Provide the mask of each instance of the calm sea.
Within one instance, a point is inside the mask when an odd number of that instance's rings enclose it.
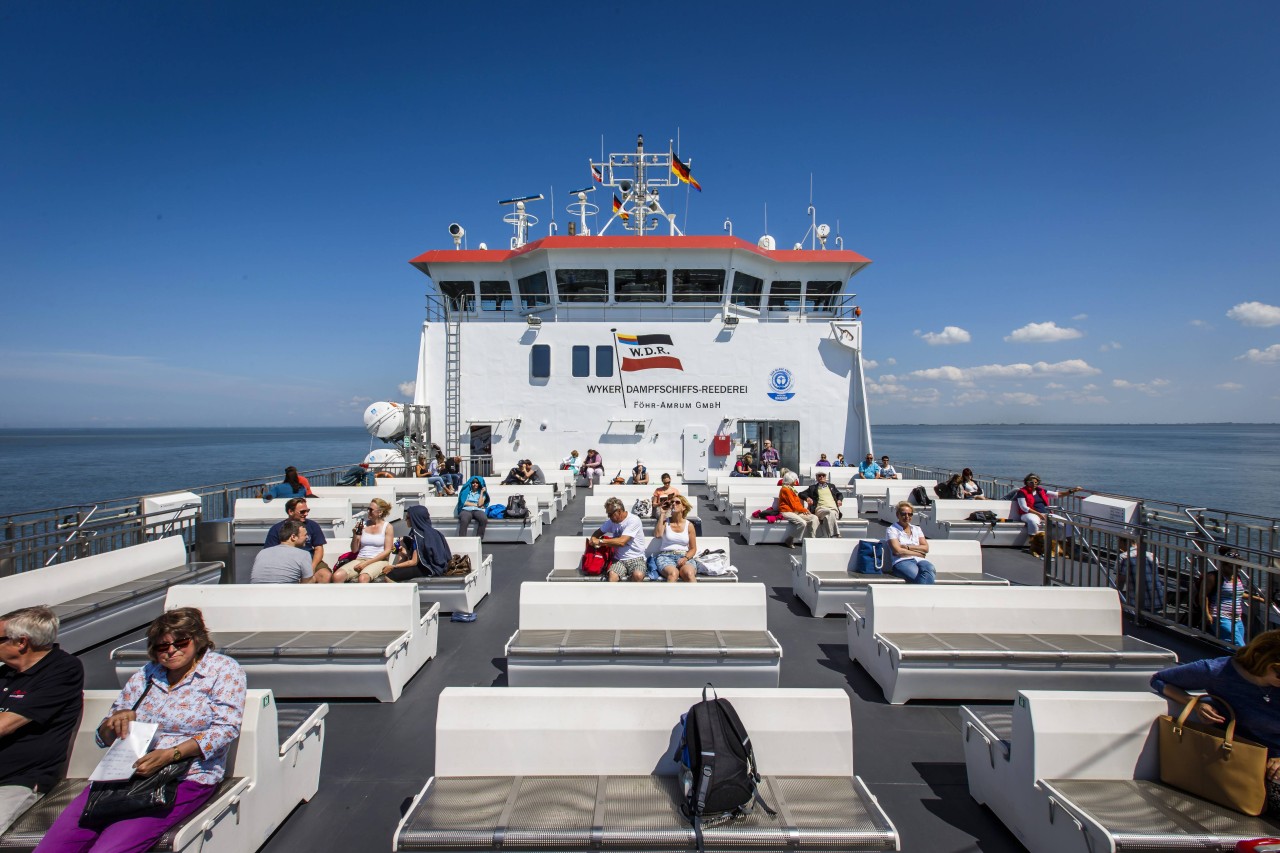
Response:
[[[876,453],[915,463],[1020,479],[1031,470],[1048,482],[1280,517],[1280,425],[1110,425],[952,426],[886,425],[873,428]],[[82,430],[0,430],[0,514],[139,495],[252,478],[275,481],[289,464],[304,469],[356,463],[374,446],[362,428]]]

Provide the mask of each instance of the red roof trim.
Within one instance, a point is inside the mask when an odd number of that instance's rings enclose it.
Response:
[[[769,259],[786,263],[845,263],[862,264],[871,263],[870,259],[850,250],[784,250],[766,251],[738,237],[714,235],[701,236],[572,236],[551,236],[532,242],[517,250],[430,250],[410,260],[410,264],[451,263],[502,263],[517,257],[543,250],[685,249],[737,250],[750,252]]]

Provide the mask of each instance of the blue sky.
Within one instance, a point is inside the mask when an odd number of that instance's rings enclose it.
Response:
[[[804,235],[811,173],[818,216],[875,263],[854,280],[865,314],[873,419],[879,423],[1280,421],[1280,3],[833,3],[786,7],[775,4],[622,4],[77,3],[0,3],[0,279],[6,315],[0,349],[0,426],[354,425],[368,400],[404,398],[399,386],[412,378],[426,279],[406,262],[425,249],[448,248],[447,223],[464,222],[471,245],[506,243],[497,199],[554,190],[562,226],[568,190],[588,183],[587,157],[628,149],[639,131],[654,149],[677,135],[704,193],[664,198],[690,233],[718,233],[726,216],[747,240],[769,230],[785,247]]]

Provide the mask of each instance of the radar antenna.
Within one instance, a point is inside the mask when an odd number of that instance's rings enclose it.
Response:
[[[529,227],[538,223],[538,218],[526,211],[525,202],[543,200],[544,196],[540,194],[530,196],[518,197],[499,201],[499,205],[515,205],[515,211],[502,216],[504,222],[513,226],[515,232],[510,241],[510,248],[514,250],[523,247],[528,241]]]
[[[668,153],[645,153],[643,135],[638,135],[636,152],[610,154],[599,162],[591,162],[593,175],[598,175],[598,182],[617,191],[614,197],[618,202],[611,216],[600,230],[601,235],[617,220],[621,220],[621,228],[642,236],[657,229],[661,220],[666,220],[671,235],[684,236],[675,224],[675,214],[666,212],[660,204],[658,188],[678,186],[679,181],[674,172],[670,142]]]
[[[595,191],[595,186],[589,186],[580,189],[571,191],[570,196],[576,200],[566,207],[567,212],[578,217],[580,224],[578,232],[581,236],[589,236],[591,232],[587,224],[587,217],[599,213],[599,207],[595,204],[587,201],[587,194]]]

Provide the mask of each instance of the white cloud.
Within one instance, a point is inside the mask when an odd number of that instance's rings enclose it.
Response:
[[[1003,339],[1007,342],[1014,343],[1032,343],[1055,342],[1082,338],[1084,333],[1076,329],[1063,327],[1058,327],[1054,321],[1049,321],[1044,323],[1031,323],[1012,332]]]
[[[1226,382],[1216,385],[1215,387],[1221,390],[1232,392],[1243,390],[1244,386],[1242,384],[1234,382]]]
[[[1020,379],[1050,376],[1074,376],[1095,375],[1102,372],[1081,359],[1071,359],[1056,363],[1038,362],[1034,364],[1018,363],[1005,365],[995,364],[966,368],[947,366],[912,371],[908,376],[913,379],[936,380],[967,384],[986,379]]]
[[[1245,360],[1260,363],[1275,363],[1280,362],[1280,344],[1273,344],[1264,350],[1260,350],[1256,348],[1251,348],[1244,354],[1236,358],[1236,360]]]
[[[1099,348],[1099,352],[1105,352],[1122,349],[1122,345],[1118,342],[1112,341],[1102,344]]]
[[[1202,319],[1195,319],[1188,321],[1190,326],[1200,329],[1208,330],[1214,328],[1208,322]]]
[[[884,362],[888,366],[894,366],[897,362],[895,358],[889,358]]]
[[[903,395],[908,393],[908,389],[893,382],[884,382],[882,377],[882,382],[868,382],[866,387],[869,394],[878,395]]]
[[[1112,386],[1119,389],[1124,389],[1135,390],[1150,396],[1158,396],[1166,391],[1171,384],[1169,380],[1158,378],[1146,383],[1136,383],[1121,379],[1113,379]]]
[[[1051,382],[1047,383],[1045,387],[1048,389],[1062,389],[1066,387],[1060,383],[1055,382]]]
[[[1008,405],[1039,406],[1040,402],[1038,398],[1032,394],[1024,392],[1015,392],[1011,393],[1003,393],[995,401],[997,405]]]
[[[958,326],[947,326],[940,332],[932,332],[922,333],[918,330],[914,333],[928,344],[932,346],[950,345],[968,343],[972,340],[969,332]]]
[[[371,397],[359,396],[354,396],[348,400],[341,402],[339,405],[345,408],[353,410],[362,410],[368,406],[373,401]]]
[[[414,395],[416,387],[416,380],[410,380],[399,383],[398,388],[399,391],[402,396],[411,398]]]
[[[863,358],[863,364],[864,370],[872,370],[878,368],[880,363],[873,359],[867,359]]]
[[[1081,314],[1074,315],[1071,319],[1074,321],[1083,321],[1087,319],[1089,315],[1086,313],[1079,313]]]
[[[1237,304],[1225,314],[1228,318],[1247,326],[1268,327],[1280,325],[1280,307],[1254,301]]]

